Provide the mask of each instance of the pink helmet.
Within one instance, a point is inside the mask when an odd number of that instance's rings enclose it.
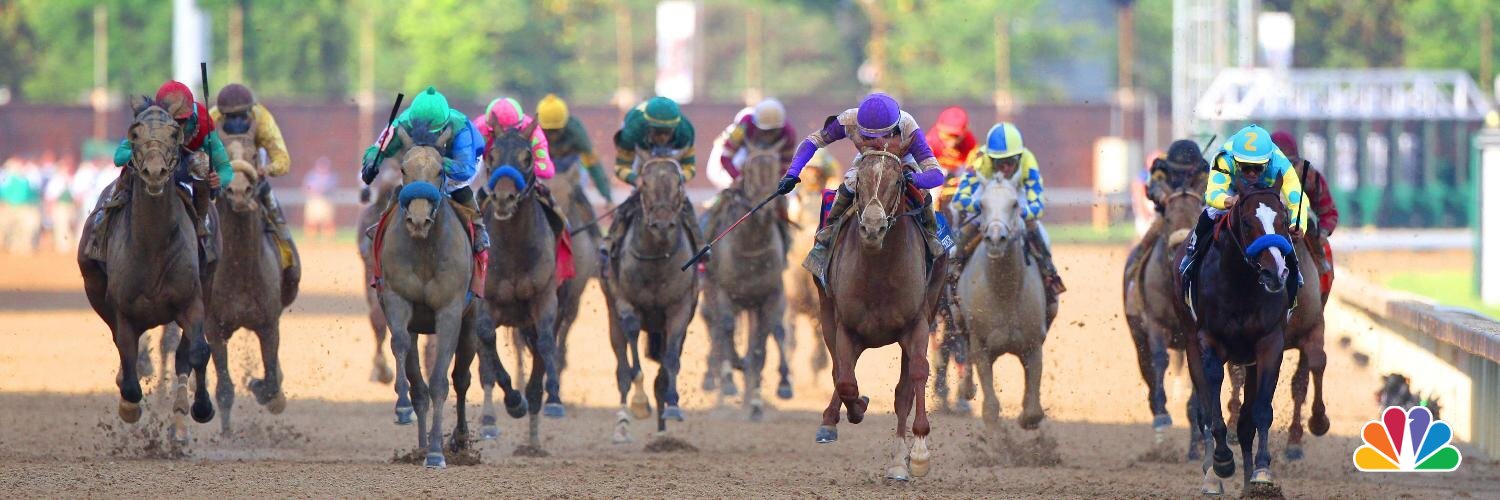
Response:
[[[497,127],[504,128],[513,128],[521,125],[524,115],[522,108],[519,102],[513,98],[508,97],[501,99],[497,99],[491,103],[487,112],[488,119],[492,121]]]

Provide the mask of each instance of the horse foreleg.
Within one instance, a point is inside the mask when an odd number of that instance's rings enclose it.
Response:
[[[911,474],[909,460],[911,459],[909,446],[907,442],[908,429],[907,423],[915,398],[913,394],[913,379],[910,377],[913,351],[903,342],[901,346],[902,350],[901,356],[899,377],[894,392],[894,406],[896,421],[892,463],[887,469],[886,478],[894,480],[903,481],[908,480]]]
[[[228,337],[222,332],[216,331],[209,336],[212,360],[215,366],[216,376],[215,398],[220,410],[221,433],[227,436],[232,433],[231,418],[235,397],[235,389],[230,370],[227,347]]]
[[[692,318],[692,313],[696,305],[696,298],[692,297],[683,304],[668,309],[663,333],[665,345],[661,355],[661,368],[666,373],[665,390],[665,405],[660,416],[663,419],[672,419],[682,422],[685,416],[679,406],[679,396],[677,381],[681,366],[681,357],[688,326]]]
[[[419,450],[425,450],[428,446],[428,432],[427,417],[431,404],[426,382],[423,380],[419,348],[415,347],[417,339],[413,338],[411,343],[415,346],[407,351],[403,363],[409,384],[408,395],[415,418]]]
[[[539,335],[534,327],[519,327],[521,338],[525,341],[527,350],[531,353],[532,361],[525,385],[525,390],[528,400],[540,402],[544,401],[545,364],[538,346],[539,340]],[[529,407],[528,424],[528,445],[534,448],[540,448],[539,430],[540,412],[544,404],[537,404]]]
[[[790,380],[790,371],[789,358],[793,355],[795,348],[795,338],[787,334],[788,323],[784,321],[787,308],[786,300],[784,294],[776,294],[770,304],[766,306],[769,310],[763,313],[762,318],[763,325],[769,325],[771,336],[777,341],[779,359],[778,372],[780,378],[777,387],[777,397],[784,400],[788,400],[794,397],[792,384]]]
[[[910,356],[911,364],[908,371],[903,374],[909,381],[911,397],[915,399],[916,413],[912,426],[913,442],[910,452],[910,466],[912,475],[916,477],[926,476],[930,468],[930,452],[928,446],[928,437],[930,433],[930,424],[925,403],[926,386],[929,374],[927,342],[930,331],[920,326],[915,326],[911,335],[912,339],[907,344],[912,351]]]
[[[1043,352],[1041,346],[1037,345],[1022,354],[1021,360],[1025,374],[1025,382],[1022,409],[1019,419],[1019,425],[1024,429],[1036,429],[1045,415],[1040,400],[1040,389],[1043,367]]]
[[[1160,350],[1161,363],[1160,368],[1164,371],[1166,358],[1165,348],[1152,340],[1147,328],[1139,318],[1127,316],[1127,324],[1134,346],[1140,374],[1147,387],[1148,406],[1153,415],[1153,428],[1157,433],[1159,441],[1162,433],[1171,426],[1170,416],[1165,407],[1165,392],[1163,388],[1162,371],[1158,370],[1157,355]]]
[[[1252,450],[1255,440],[1255,431],[1256,401],[1261,388],[1255,381],[1259,378],[1259,367],[1255,365],[1241,367],[1250,383],[1246,388],[1245,398],[1249,404],[1242,405],[1238,412],[1238,423],[1234,426],[1233,431],[1238,437],[1238,443],[1241,453],[1243,472],[1243,478],[1248,482],[1254,462],[1254,457]]]
[[[256,331],[260,345],[261,356],[263,364],[263,379],[250,378],[247,385],[259,404],[263,405],[271,414],[280,414],[285,408],[287,402],[282,388],[283,374],[279,359],[279,320],[272,320],[269,325]]]
[[[179,381],[184,381],[189,370],[196,379],[191,408],[191,415],[194,422],[205,423],[211,421],[214,415],[214,409],[208,389],[206,375],[210,352],[206,336],[206,316],[203,299],[199,298],[190,303],[189,307],[177,321],[184,327],[184,339],[187,343],[179,342],[176,361]]]
[[[855,370],[858,357],[864,348],[857,344],[848,328],[841,324],[836,327],[836,335],[834,355],[834,369],[835,389],[846,410],[848,422],[852,424],[858,424],[862,422],[868,403],[868,398],[861,395],[858,385]]]
[[[1213,471],[1219,478],[1227,478],[1234,474],[1234,457],[1228,445],[1228,429],[1225,423],[1223,414],[1224,408],[1220,396],[1225,375],[1225,364],[1212,345],[1201,345],[1200,350],[1202,376],[1205,384],[1198,391],[1202,399],[1203,409],[1207,416],[1207,424],[1211,427],[1209,433],[1214,439],[1214,448],[1212,453]],[[1198,335],[1200,344],[1205,343],[1201,339],[1207,334],[1201,331]]]
[[[394,375],[384,356],[384,348],[386,344],[387,330],[387,323],[386,316],[380,305],[379,301],[375,296],[373,291],[367,291],[367,300],[369,310],[368,315],[375,338],[371,381],[386,385],[393,381]]]
[[[1255,398],[1249,401],[1253,411],[1248,415],[1252,420],[1258,442],[1253,460],[1254,464],[1253,471],[1247,467],[1246,483],[1272,484],[1273,480],[1270,469],[1271,455],[1269,448],[1270,429],[1274,416],[1273,401],[1280,374],[1284,344],[1284,335],[1279,331],[1260,339],[1256,346],[1258,376],[1248,382],[1257,388]]]
[[[1241,397],[1245,384],[1245,375],[1244,368],[1236,365],[1229,365],[1228,370],[1229,378],[1231,383],[1230,398],[1227,407],[1228,419],[1226,424],[1228,428],[1237,428],[1243,402]],[[1238,433],[1229,434],[1229,440],[1228,444],[1235,445],[1238,443]]]
[[[1293,404],[1291,421],[1288,432],[1288,439],[1284,453],[1285,457],[1290,461],[1300,460],[1304,457],[1303,446],[1304,429],[1302,419],[1302,407],[1305,402],[1308,388],[1309,378],[1308,357],[1305,351],[1299,349],[1298,363],[1291,381],[1291,388]]]
[[[414,410],[413,403],[410,397],[410,388],[411,380],[406,362],[410,351],[414,348],[415,340],[408,329],[411,313],[411,306],[403,299],[391,292],[385,292],[386,297],[383,301],[382,308],[390,325],[389,348],[394,360],[393,376],[394,380],[393,388],[397,398],[394,409],[396,425],[409,425],[413,422]],[[417,377],[420,380],[420,371],[418,366]]]
[[[615,371],[617,386],[620,396],[620,408],[616,415],[614,433],[611,439],[614,444],[623,444],[631,441],[628,425],[631,417],[631,409],[628,403],[631,384],[635,377],[635,372],[630,360],[626,345],[626,335],[622,332],[620,323],[610,311],[609,316],[609,334],[610,344],[616,360],[616,367]]]
[[[1233,457],[1224,442],[1225,436],[1219,392],[1222,388],[1222,362],[1202,340],[1203,332],[1197,332],[1188,340],[1186,348],[1186,363],[1194,389],[1188,407],[1195,415],[1190,420],[1198,428],[1206,449],[1212,439],[1213,452],[1204,453],[1202,464],[1203,476],[1201,492],[1206,495],[1220,495],[1224,491],[1222,478],[1233,473]],[[1219,460],[1226,457],[1229,463],[1220,465]],[[1190,444],[1190,459],[1193,450]]]
[[[455,300],[453,304],[435,312],[435,335],[437,339],[437,352],[428,377],[428,391],[430,398],[431,426],[428,436],[425,466],[429,468],[446,468],[446,463],[443,453],[443,425],[446,402],[449,390],[449,371],[452,367],[458,347],[463,335],[463,317],[466,306],[463,300]]]
[[[450,439],[448,446],[450,450],[458,451],[467,449],[470,441],[467,424],[467,411],[466,407],[467,391],[472,382],[471,365],[476,355],[477,342],[469,329],[470,325],[464,324],[465,328],[460,333],[460,337],[455,354],[453,367],[451,372],[452,386],[456,399],[456,407],[455,427]]]
[[[482,402],[481,425],[479,439],[484,440],[499,439],[498,416],[492,396],[497,382],[497,373],[498,358],[490,356],[488,349],[493,348],[493,329],[488,330],[491,341],[488,345],[482,345],[480,338],[482,332],[476,324],[474,335],[472,336],[473,348],[480,361],[479,365],[480,383],[482,394]],[[456,379],[454,384],[460,395],[464,394]]]
[[[1308,366],[1311,373],[1314,392],[1309,428],[1314,436],[1323,436],[1328,432],[1330,425],[1323,396],[1323,377],[1327,362],[1327,357],[1324,348],[1324,331],[1325,325],[1320,321],[1301,348],[1306,354],[1308,361]]]
[[[546,393],[546,401],[543,407],[544,416],[555,419],[565,417],[565,409],[560,398],[560,365],[556,332],[554,329],[557,315],[555,299],[555,295],[551,295],[546,299],[553,302],[543,306],[543,311],[534,329],[537,336],[536,342],[538,362],[542,364],[545,377],[543,381],[543,386]]]
[[[117,410],[120,417],[124,422],[133,423],[139,420],[142,412],[140,405],[143,395],[139,380],[137,360],[139,356],[138,347],[140,332],[119,313],[110,324],[120,361],[120,366],[116,381],[121,397]]]
[[[769,339],[773,332],[771,330],[775,327],[773,317],[768,311],[769,306],[763,306],[753,312],[748,323],[746,359],[744,372],[745,390],[744,405],[749,411],[750,421],[759,421],[763,417],[764,403],[761,390],[763,375],[762,371],[767,363]]]

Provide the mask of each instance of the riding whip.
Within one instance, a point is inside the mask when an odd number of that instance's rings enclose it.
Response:
[[[589,222],[576,227],[569,231],[569,236],[574,236],[588,229],[588,228],[596,225],[604,219],[613,215],[619,208],[618,204],[617,206],[596,217]]]
[[[704,257],[717,242],[765,205],[778,197],[778,193],[773,193],[741,217],[709,242],[681,267],[681,271],[686,271]]]

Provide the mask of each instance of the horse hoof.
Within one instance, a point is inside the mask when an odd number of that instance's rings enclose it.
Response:
[[[525,396],[518,391],[506,395],[504,399],[507,414],[514,419],[518,419],[526,415],[529,410],[529,404]]]
[[[927,445],[927,437],[919,437],[914,440],[909,457],[909,466],[912,477],[925,477],[930,470],[930,452]]]
[[[545,403],[542,412],[543,416],[554,419],[560,419],[566,417],[566,412],[564,406],[559,403]]]
[[[972,413],[972,406],[967,400],[959,399],[953,404],[953,412],[958,415],[968,415]]]
[[[138,421],[142,414],[142,407],[137,403],[133,403],[122,401],[119,404],[118,411],[120,418],[127,423],[134,423]]]
[[[1224,490],[1223,481],[1219,478],[1210,473],[1205,472],[1201,493],[1206,496],[1219,496],[1223,494]]]
[[[1228,445],[1233,446],[1237,446],[1239,443],[1239,439],[1236,432],[1232,430],[1236,428],[1236,424],[1229,424],[1229,429],[1231,430],[1227,434],[1226,440]]]
[[[1301,460],[1305,457],[1305,453],[1300,445],[1288,445],[1284,452],[1285,458],[1289,461],[1297,461]]]
[[[846,417],[849,423],[857,425],[863,421],[865,411],[866,410],[871,399],[867,396],[861,396],[860,412],[856,413],[852,411],[846,411]]]
[[[630,415],[637,420],[644,420],[648,418],[652,415],[652,411],[644,396],[640,396],[632,400],[630,406]]]
[[[1044,419],[1044,414],[1039,412],[1034,414],[1024,412],[1018,419],[1019,426],[1023,429],[1028,430],[1034,430],[1039,427],[1039,423]]]
[[[446,469],[446,460],[442,453],[428,453],[425,460],[424,467],[431,469]]]
[[[731,397],[738,395],[738,388],[736,384],[731,380],[726,380],[721,387],[721,391],[722,395]]]
[[[683,412],[677,405],[668,405],[662,412],[662,419],[674,420],[678,422],[683,422],[685,419]]]
[[[287,400],[284,393],[277,393],[274,397],[265,403],[264,406],[268,412],[274,415],[279,415],[286,409]]]
[[[480,431],[480,439],[485,441],[498,439],[501,434],[500,430],[497,425],[492,423],[482,425]]]
[[[410,425],[413,423],[414,417],[414,411],[413,407],[407,406],[403,407],[399,406],[395,408],[395,424],[403,426]]]
[[[816,442],[820,444],[824,444],[836,442],[838,439],[838,433],[836,428],[831,426],[821,426],[817,429],[816,436]]]
[[[1227,478],[1232,476],[1235,471],[1235,461],[1231,455],[1229,459],[1224,461],[1220,461],[1216,458],[1214,461],[1212,469],[1214,473],[1220,478]]]
[[[215,412],[212,403],[205,399],[203,400],[194,402],[191,407],[191,416],[194,421],[198,423],[205,423],[209,422],[213,419]]]
[[[783,380],[778,386],[776,394],[779,399],[786,400],[791,400],[794,396],[793,389],[789,382]]]
[[[910,477],[907,467],[903,466],[893,466],[887,469],[886,478],[889,480],[903,482],[909,481]]]
[[[1153,429],[1159,432],[1161,432],[1171,427],[1173,423],[1170,414],[1162,414],[1160,415],[1156,415],[1153,420]]]
[[[706,373],[702,385],[702,389],[705,391],[712,391],[717,389],[717,380],[715,376],[711,373]]]
[[[369,380],[383,385],[392,383],[394,379],[393,373],[389,367],[384,365],[376,365],[372,370],[371,379]]]
[[[1330,422],[1326,414],[1319,414],[1315,413],[1309,420],[1309,429],[1314,436],[1324,436],[1329,430],[1330,426]]]
[[[1268,485],[1273,484],[1272,474],[1269,468],[1256,468],[1252,473],[1249,479],[1249,484],[1261,484]]]
[[[759,422],[763,420],[764,416],[764,410],[762,406],[753,404],[750,409],[749,420],[752,422]]]

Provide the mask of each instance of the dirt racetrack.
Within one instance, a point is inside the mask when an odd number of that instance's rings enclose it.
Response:
[[[391,460],[415,446],[415,429],[392,424],[393,390],[369,381],[374,343],[365,315],[358,258],[351,245],[307,245],[303,250],[305,274],[300,298],[283,320],[281,348],[289,406],[276,417],[255,404],[241,380],[260,367],[253,334],[241,331],[230,347],[240,394],[235,410],[236,434],[221,437],[218,422],[193,426],[193,441],[177,454],[165,441],[163,391],[155,379],[144,382],[151,404],[140,424],[123,424],[115,414],[117,358],[105,326],[88,307],[72,256],[5,257],[0,266],[0,497],[150,496],[241,497],[415,496],[614,497],[918,496],[923,497],[1196,497],[1200,480],[1199,464],[1182,461],[1187,435],[1183,404],[1188,391],[1185,373],[1170,371],[1169,404],[1176,424],[1169,436],[1169,453],[1154,453],[1145,393],[1120,311],[1119,273],[1127,249],[1115,246],[1059,247],[1056,258],[1070,287],[1046,344],[1043,401],[1048,417],[1039,431],[1021,431],[1014,423],[1020,401],[1020,367],[1011,357],[998,362],[1004,427],[988,431],[975,417],[933,414],[933,473],[907,484],[892,484],[882,479],[893,435],[894,347],[868,352],[858,369],[862,390],[872,398],[872,413],[862,425],[841,424],[840,442],[818,446],[812,438],[832,388],[827,373],[809,374],[809,355],[817,345],[804,324],[793,363],[796,398],[781,402],[765,389],[771,408],[763,422],[749,423],[736,398],[724,400],[700,390],[707,341],[699,323],[689,330],[681,388],[687,419],[669,432],[698,451],[650,453],[643,449],[653,439],[654,421],[631,424],[635,443],[609,444],[617,399],[600,295],[591,289],[572,335],[562,390],[569,416],[541,422],[546,458],[512,457],[525,431],[524,420],[502,419],[502,438],[479,444],[484,463],[435,471]],[[1358,367],[1337,339],[1379,327],[1331,302],[1327,404],[1333,428],[1328,436],[1308,438],[1306,460],[1289,463],[1280,456],[1291,401],[1286,381],[1277,393],[1273,472],[1286,496],[1306,498],[1500,497],[1500,466],[1468,451],[1460,471],[1442,474],[1377,474],[1356,472],[1350,460],[1361,424],[1378,414],[1373,396],[1380,374]],[[478,385],[470,390],[471,422],[477,422]],[[1240,493],[1240,477],[1225,481],[1230,494]],[[509,369],[515,357],[502,353]]]

